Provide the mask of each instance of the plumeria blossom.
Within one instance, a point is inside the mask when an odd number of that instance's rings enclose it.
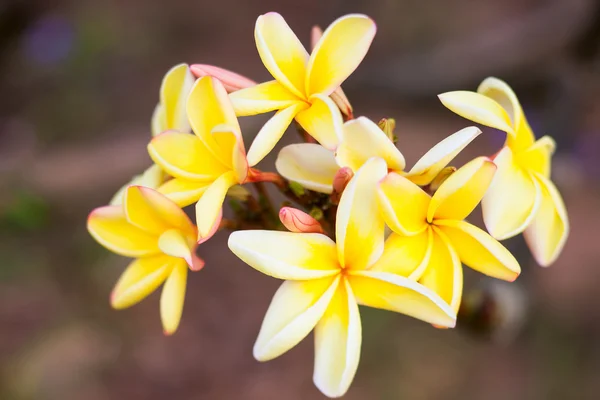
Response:
[[[276,163],[276,168],[281,175],[290,180],[296,182],[309,189],[324,193],[332,193],[334,178],[338,170],[343,167],[347,167],[354,171],[358,170],[370,157],[379,157],[385,160],[389,170],[404,176],[413,182],[422,186],[427,185],[474,139],[482,132],[477,127],[467,127],[449,136],[430,149],[409,171],[405,171],[405,158],[386,133],[382,131],[378,125],[366,117],[360,117],[353,120],[348,121],[343,125],[341,142],[335,153],[319,145],[307,143],[295,144],[284,147],[279,153]]]
[[[185,206],[196,202],[196,219],[200,235],[204,237],[213,229],[218,220],[227,191],[233,186],[246,181],[249,169],[239,125],[225,89],[220,81],[210,76],[206,76],[196,81],[187,100],[187,113],[194,135],[173,131],[163,133],[154,138],[148,145],[148,150],[152,160],[173,177],[157,189],[181,206]]]
[[[194,254],[197,243],[197,230],[184,212],[173,202],[153,189],[139,186],[129,186],[124,192],[122,205],[100,207],[92,211],[89,216],[87,226],[89,232],[100,244],[119,255],[135,258],[129,265],[118,281],[111,295],[111,305],[117,309],[127,308],[139,302],[164,283],[160,301],[160,313],[164,332],[169,335],[175,332],[181,319],[186,288],[187,269],[200,270],[205,263]],[[203,238],[200,242],[207,240],[215,231]]]
[[[264,158],[279,140],[294,118],[302,128],[328,149],[335,149],[339,142],[339,133],[343,120],[339,109],[330,96],[348,77],[358,66],[366,54],[374,37],[376,30],[375,23],[365,15],[351,14],[340,18],[330,25],[316,43],[310,55],[280,14],[272,12],[259,16],[255,28],[255,39],[260,58],[275,80],[235,92],[230,95],[237,115],[242,116],[259,114],[277,110],[276,114],[267,122],[257,135],[248,153],[248,161],[254,165]]]
[[[555,142],[550,136],[544,136],[536,140],[513,90],[504,82],[495,78],[486,78],[476,92],[461,91],[445,93],[439,96],[443,104],[456,113],[475,122],[507,132],[506,144],[493,158],[499,170],[488,192],[483,199],[482,205],[485,225],[492,236],[502,240],[524,232],[524,236],[535,258],[540,265],[547,266],[553,263],[561,252],[569,232],[569,222],[562,197],[550,178],[551,166],[551,157],[555,148]]]
[[[361,325],[358,304],[399,312],[445,327],[454,327],[456,314],[437,294],[411,279],[394,273],[386,272],[397,261],[390,258],[381,259],[384,241],[384,222],[377,205],[377,182],[387,176],[387,165],[382,159],[372,158],[356,173],[344,191],[337,212],[336,243],[324,234],[253,230],[233,232],[229,239],[229,248],[242,260],[259,271],[285,281],[276,293],[267,312],[254,347],[254,357],[260,361],[266,361],[279,356],[296,345],[314,329],[315,345],[314,384],[326,395],[332,397],[343,396],[352,381],[359,363],[361,343]]]
[[[195,79],[191,73],[188,64],[179,64],[169,70],[163,79],[160,89],[160,100],[154,111],[151,122],[151,132],[153,137],[164,131],[171,130],[189,133],[191,129],[187,117],[185,109],[185,102]],[[121,204],[124,192],[129,185],[140,185],[156,189],[167,179],[167,175],[157,165],[153,165],[141,174],[135,177],[128,183],[121,188],[113,197],[110,204],[115,205]]]
[[[517,261],[508,250],[484,231],[464,220],[478,204],[488,188],[496,170],[496,165],[486,157],[479,157],[466,164],[448,177],[431,196],[406,177],[394,172],[387,175],[382,181],[378,190],[381,208],[386,224],[394,231],[385,242],[385,249],[381,258],[385,267],[384,271],[398,274],[417,280],[437,293],[457,311],[461,301],[463,280],[462,263],[489,276],[513,282],[520,273],[520,267]]]

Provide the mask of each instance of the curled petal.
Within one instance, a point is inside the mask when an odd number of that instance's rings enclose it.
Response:
[[[177,329],[181,319],[185,297],[187,276],[188,270],[186,263],[182,260],[176,260],[170,273],[166,280],[161,294],[160,303],[160,312],[164,333],[166,335],[172,335]]]
[[[325,235],[313,233],[299,233],[255,230],[233,232],[229,238],[228,245],[232,252],[247,264],[261,272],[279,279],[299,280],[314,279],[336,275],[339,271],[335,243]]]
[[[311,97],[311,107],[298,113],[295,119],[302,127],[306,131],[322,145],[330,150],[334,150],[338,145],[340,141],[342,126],[343,122],[340,110],[331,98],[320,94],[316,94]]]
[[[111,294],[111,306],[116,309],[123,309],[132,306],[145,298],[164,282],[172,268],[174,259],[165,255],[159,255],[155,256],[139,258],[130,263],[119,279]]]
[[[411,236],[405,236],[392,233],[387,239],[385,243],[383,254],[368,271],[377,271],[390,273],[409,278],[416,281],[422,276],[429,262],[433,246],[433,237],[432,229],[429,229],[419,234]]]
[[[232,171],[222,175],[211,184],[202,195],[196,204],[195,208],[196,212],[196,222],[198,229],[199,238],[206,237],[214,228],[218,221],[222,208],[225,197],[229,188],[237,183],[235,173]]]
[[[544,136],[535,142],[531,147],[524,151],[517,153],[514,158],[516,163],[524,169],[529,171],[533,171],[540,174],[546,178],[550,178],[551,166],[551,158],[554,152],[556,145],[555,140],[548,136]]]
[[[162,252],[170,256],[184,259],[190,267],[194,266],[193,256],[194,248],[194,243],[180,231],[176,229],[170,229],[161,234],[158,241],[158,245]]]
[[[404,177],[396,173],[392,172],[387,175],[381,182],[379,186],[378,193],[379,203],[386,223],[394,232],[405,235],[413,235],[424,231],[427,227],[426,219],[431,197],[418,186]]]
[[[343,114],[348,117],[353,117],[353,108],[349,100],[340,86],[332,92],[330,96],[333,101]]]
[[[179,64],[167,72],[162,82],[160,90],[160,105],[155,111],[152,124],[154,136],[166,130],[176,130],[182,132],[190,132],[191,128],[186,113],[186,103],[187,97],[194,83],[194,78],[187,64]]]
[[[232,103],[237,116],[246,116],[260,114],[289,107],[301,101],[299,97],[287,90],[282,84],[275,80],[273,80],[245,89],[231,93],[229,97]]]
[[[290,232],[301,233],[324,233],[320,223],[314,218],[308,214],[302,211],[292,207],[282,207],[279,212],[279,218],[282,223]]]
[[[159,192],[165,195],[179,206],[184,207],[192,204],[198,201],[198,200],[210,185],[213,181],[195,181],[178,178],[174,178],[166,182],[158,188]]]
[[[307,143],[288,145],[280,151],[275,164],[278,172],[287,179],[298,183],[308,189],[327,194],[331,193],[334,177],[339,167],[332,152],[317,144]]]
[[[216,78],[222,82],[227,92],[231,92],[257,85],[256,82],[246,77],[226,69],[211,65],[203,64],[193,64],[190,68],[191,72],[195,75],[196,78],[201,78],[205,76],[211,76]]]
[[[224,125],[219,125],[212,130],[212,135],[224,158],[228,157],[230,161],[230,167],[235,173],[237,182],[240,183],[245,181],[248,174],[248,170],[249,168],[244,147],[243,140],[239,132],[235,132],[235,130]]]

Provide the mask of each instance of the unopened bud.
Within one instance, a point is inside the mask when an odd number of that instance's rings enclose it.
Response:
[[[452,166],[448,166],[441,170],[431,182],[429,186],[430,193],[434,193],[440,187],[442,183],[454,173],[457,169],[457,168]]]
[[[391,118],[382,118],[378,123],[379,128],[383,131],[390,140],[395,143],[397,140],[397,138],[394,133],[396,125],[395,119]]]
[[[315,48],[318,42],[321,38],[323,34],[322,30],[318,25],[314,25],[311,30],[311,38],[310,42],[311,52]]]
[[[280,209],[279,216],[282,223],[289,231],[297,233],[322,233],[324,232],[319,222],[314,218],[308,214],[302,211],[292,207],[284,207]]]
[[[198,78],[205,76],[211,76],[221,81],[226,91],[230,93],[238,90],[254,86],[257,83],[246,77],[226,69],[210,65],[202,64],[193,64],[190,68],[191,72]]]
[[[350,167],[343,167],[338,170],[335,175],[333,181],[333,190],[330,199],[333,204],[338,204],[341,198],[342,193],[349,182],[352,178],[354,174]]]

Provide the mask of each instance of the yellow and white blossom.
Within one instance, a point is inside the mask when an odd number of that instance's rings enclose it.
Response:
[[[340,111],[330,96],[348,77],[358,66],[366,54],[374,37],[376,30],[375,23],[365,15],[352,14],[339,18],[330,25],[319,39],[310,55],[279,13],[271,12],[260,16],[257,20],[255,30],[255,40],[261,60],[274,79],[253,87],[234,92],[230,95],[237,115],[242,116],[259,114],[277,110],[276,114],[260,130],[248,152],[249,163],[256,164],[270,152],[294,118],[311,136],[328,149],[335,149],[339,142],[339,134],[343,120]]]
[[[259,271],[285,281],[276,293],[267,312],[254,347],[254,357],[261,361],[273,359],[291,349],[314,329],[315,335],[315,359],[313,381],[326,396],[339,397],[345,393],[353,380],[359,362],[361,343],[361,325],[358,304],[399,312],[445,327],[454,327],[456,314],[437,294],[411,279],[394,273],[386,272],[397,260],[381,259],[384,241],[384,222],[377,205],[377,183],[387,175],[386,163],[381,159],[373,158],[357,171],[343,193],[337,212],[336,243],[323,234],[252,230],[233,232],[229,239],[229,248],[242,260]]]
[[[496,78],[488,78],[480,84],[477,92],[461,91],[446,93],[439,96],[443,104],[451,110],[468,119],[507,132],[506,144],[493,158],[499,169],[488,192],[483,199],[482,204],[485,225],[490,233],[499,240],[512,237],[522,232],[535,258],[540,265],[547,266],[553,263],[561,252],[569,232],[569,224],[566,210],[561,195],[550,179],[551,157],[555,148],[555,142],[550,136],[544,136],[536,141],[516,95],[506,83]]]
[[[406,177],[394,172],[387,175],[380,184],[379,193],[381,209],[387,224],[393,232],[385,242],[385,249],[382,256],[384,271],[410,277],[435,291],[457,311],[460,304],[462,294],[463,276],[461,263],[487,275],[512,282],[520,274],[520,267],[517,261],[508,250],[484,231],[464,220],[478,204],[490,185],[496,170],[495,164],[487,157],[479,157],[466,164],[447,178],[431,196]]]
[[[89,232],[100,244],[119,255],[136,258],[129,265],[118,281],[111,295],[111,305],[118,310],[134,305],[143,299],[164,283],[160,301],[160,314],[165,335],[175,333],[181,318],[186,288],[187,268],[195,270],[202,268],[204,262],[196,256],[194,250],[196,246],[197,230],[184,212],[173,202],[153,189],[139,186],[129,186],[124,192],[122,205],[100,207],[92,211],[89,216],[87,226]],[[214,232],[203,239],[208,239]]]

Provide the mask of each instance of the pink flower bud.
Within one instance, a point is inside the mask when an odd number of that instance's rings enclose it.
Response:
[[[348,167],[343,167],[338,170],[334,177],[333,184],[333,191],[340,194],[343,192],[346,186],[353,177],[353,171]]]
[[[228,93],[256,85],[256,83],[248,78],[228,70],[215,66],[203,64],[193,64],[190,68],[192,73],[198,78],[205,76],[211,76],[220,80]]]
[[[280,208],[279,217],[282,223],[289,231],[299,233],[322,233],[324,232],[319,222],[315,218],[304,212],[295,208],[289,207]]]
[[[311,51],[313,50],[320,39],[322,37],[323,33],[322,29],[317,25],[312,26],[311,35],[311,42],[310,40],[311,46]]]

